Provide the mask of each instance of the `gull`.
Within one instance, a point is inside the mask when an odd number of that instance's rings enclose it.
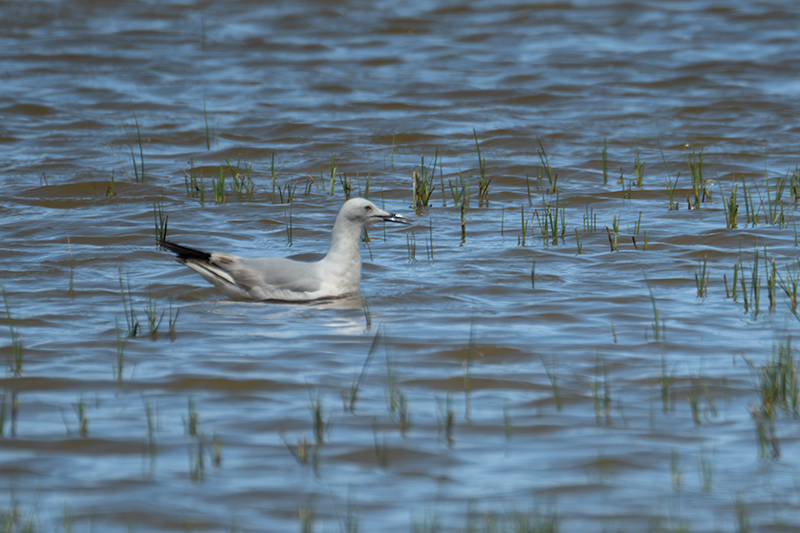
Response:
[[[378,222],[385,221],[407,224],[410,220],[401,215],[384,211],[368,200],[360,198],[353,198],[345,202],[338,213],[333,226],[330,249],[320,261],[302,261],[276,257],[246,258],[224,253],[202,251],[163,240],[157,242],[158,246],[176,254],[176,260],[199,274],[227,296],[238,299],[265,300],[305,301],[346,296],[357,292],[359,288],[361,265],[359,245],[362,231],[367,227]]]

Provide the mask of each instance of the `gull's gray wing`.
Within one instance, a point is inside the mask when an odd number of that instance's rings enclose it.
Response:
[[[197,272],[223,292],[234,297],[258,299],[304,299],[310,294],[320,290],[322,283],[319,263],[299,261],[282,258],[244,258],[224,253],[210,253],[161,240],[159,246],[176,254],[176,260]]]
[[[266,293],[271,290],[290,291],[301,293],[311,293],[320,290],[322,282],[317,262],[298,261],[284,258],[245,258],[229,256],[222,254],[211,254],[211,262],[228,272],[238,285],[251,290],[256,287],[261,287]]]

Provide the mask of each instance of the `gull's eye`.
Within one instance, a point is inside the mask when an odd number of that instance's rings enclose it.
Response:
[[[365,207],[364,205],[364,209],[367,213],[368,212],[371,210],[371,206],[367,205]]]

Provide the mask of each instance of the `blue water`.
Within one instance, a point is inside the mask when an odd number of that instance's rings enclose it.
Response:
[[[309,525],[315,531],[481,531],[557,520],[558,531],[648,530],[735,531],[797,528],[798,428],[791,406],[778,410],[759,445],[759,372],[795,334],[799,324],[786,291],[769,283],[774,259],[776,278],[790,290],[798,276],[796,210],[800,9],[779,2],[539,3],[503,2],[371,3],[347,1],[270,4],[0,2],[0,225],[0,277],[8,308],[0,350],[6,359],[0,465],[0,514],[6,522],[45,531],[293,531]],[[373,228],[363,249],[362,294],[340,300],[298,304],[229,301],[154,246],[153,208],[159,201],[168,217],[170,240],[246,256],[271,255],[312,258],[326,251],[333,218],[345,198],[345,179],[352,191],[415,219],[412,227]],[[429,206],[415,207],[411,176],[423,161],[435,175]],[[702,153],[707,200],[695,205],[688,161]],[[489,184],[488,205],[480,201],[476,135]],[[249,171],[256,188],[250,193],[232,190],[233,173]],[[723,203],[738,191],[737,227],[728,228]],[[145,310],[154,303],[161,323],[151,336]],[[140,327],[130,333],[120,283]],[[227,197],[217,204],[212,188],[222,170]],[[20,334],[24,364],[14,361],[11,331]],[[558,207],[556,242],[542,235]],[[708,294],[699,296],[697,282],[706,261]],[[554,193],[542,167],[545,156],[557,178]],[[636,182],[636,150],[645,168],[641,187]]]

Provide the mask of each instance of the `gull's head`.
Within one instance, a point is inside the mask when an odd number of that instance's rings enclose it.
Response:
[[[342,217],[349,222],[364,227],[383,221],[395,222],[406,224],[410,222],[407,218],[395,213],[384,211],[368,200],[361,198],[354,198],[347,201],[342,207],[337,218]]]

